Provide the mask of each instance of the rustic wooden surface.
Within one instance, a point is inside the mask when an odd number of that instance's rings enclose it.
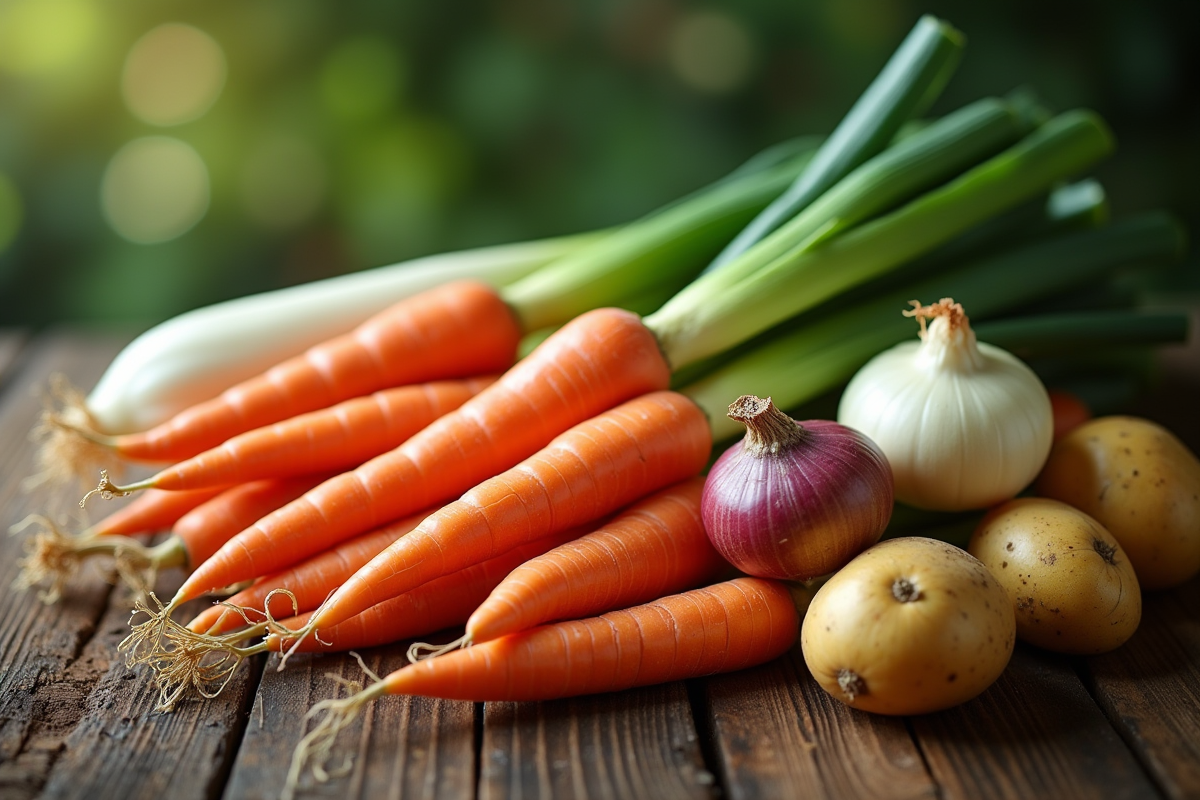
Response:
[[[304,780],[298,797],[435,797],[449,800],[523,798],[848,798],[1200,797],[1200,579],[1176,590],[1146,596],[1142,626],[1129,644],[1100,658],[1068,658],[1020,646],[1003,678],[976,700],[942,713],[908,719],[876,717],[850,710],[824,693],[809,676],[798,649],[771,663],[744,672],[610,695],[540,703],[477,704],[391,697],[377,703],[339,739],[338,759],[349,756],[349,772],[323,785]],[[276,656],[252,658],[219,699],[184,701],[172,715],[153,711],[157,697],[143,673],[127,668],[115,648],[127,630],[128,598],[95,566],[71,580],[61,604],[46,607],[33,594],[9,591],[22,550],[22,538],[2,536],[0,548],[0,798],[269,798],[278,796],[309,706],[337,691],[330,674],[359,681],[363,670],[348,656],[296,657],[279,673]],[[116,337],[60,332],[31,337],[0,330],[0,504],[7,525],[45,509],[46,496],[21,492],[21,481],[33,471],[34,446],[28,440],[49,374],[61,371],[82,387],[90,385],[123,341]],[[1168,354],[1168,378],[1136,410],[1166,423],[1200,451],[1200,358],[1183,350]],[[404,647],[399,645],[363,653],[368,668],[383,673],[403,663]],[[70,513],[66,501],[52,512]]]

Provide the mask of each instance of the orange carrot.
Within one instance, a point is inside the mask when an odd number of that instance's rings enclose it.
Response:
[[[471,280],[449,283],[397,303],[349,333],[324,342],[250,380],[230,388],[213,400],[191,407],[161,425],[141,433],[115,436],[87,435],[126,459],[141,461],[177,461],[197,455],[238,434],[372,392],[401,385],[496,372],[512,365],[521,334],[517,320],[494,289]]]
[[[170,528],[185,514],[225,491],[228,487],[224,485],[215,485],[204,488],[186,491],[173,491],[151,490],[141,495],[86,529],[81,536],[98,536],[151,534]]]
[[[663,490],[633,505],[599,529],[564,544],[517,567],[469,617],[463,638],[443,646],[414,645],[409,657],[425,652],[436,654],[494,639],[548,622],[592,616],[616,608],[623,608],[709,582],[730,567],[710,544],[701,519],[700,498],[705,478],[698,476]]]
[[[494,376],[462,380],[430,382],[385,390],[240,434],[209,450],[164,469],[152,477],[120,487],[104,481],[93,493],[125,494],[147,488],[190,490],[222,483],[230,484],[268,478],[310,474],[352,468],[397,446],[441,416],[453,410],[495,380]]]
[[[227,633],[243,624],[243,617],[230,611],[229,605],[255,611],[262,609],[278,619],[288,615],[294,607],[299,611],[311,611],[318,607],[342,582],[389,545],[415,528],[426,514],[421,512],[344,542],[289,569],[260,578],[252,585],[197,615],[187,626],[189,630],[210,635]],[[277,593],[268,599],[276,589],[288,589],[290,596]]]
[[[168,646],[143,650],[135,633],[121,645],[129,665],[146,664],[153,668],[160,695],[157,710],[171,710],[190,685],[205,697],[214,697],[223,689],[242,660],[255,654],[282,649],[295,643],[300,652],[338,651],[385,644],[462,624],[471,612],[508,573],[519,564],[569,540],[578,531],[567,531],[532,543],[424,585],[371,609],[323,633],[322,638],[308,637],[297,642],[268,631],[305,625],[312,611],[274,623],[265,622],[218,635],[198,634],[170,620],[161,625]],[[281,591],[268,598],[273,607],[277,598],[290,599]],[[256,644],[244,645],[247,640],[269,634]],[[304,608],[300,594],[296,594],[296,608]],[[137,610],[153,615],[143,603]],[[235,619],[243,619],[240,614],[230,613]]]
[[[298,646],[296,652],[343,651],[392,643],[462,624],[500,582],[523,563],[573,539],[580,531],[568,530],[527,544],[490,559],[426,583],[410,591],[371,607],[331,628],[323,630],[319,637],[307,637]],[[278,652],[290,646],[294,640],[272,633],[265,642],[267,649]],[[285,627],[298,630],[313,616],[311,612],[280,622]]]
[[[368,608],[430,581],[552,533],[593,521],[657,489],[697,474],[706,462],[712,445],[707,418],[692,401],[672,391],[648,393],[580,424],[553,440],[545,449],[507,471],[485,481],[454,502],[442,507],[347,580],[311,619],[318,629],[339,623]]]
[[[441,504],[537,452],[563,431],[624,400],[667,386],[670,373],[653,337],[634,314],[616,309],[602,309],[585,314],[562,328],[490,386],[389,453],[379,456],[353,471],[334,478],[238,534],[189,576],[167,608],[212,590],[280,570],[348,538],[424,508]],[[691,418],[704,418],[687,400]],[[699,466],[669,482],[699,471]]]
[[[327,478],[327,473],[254,481],[231,488],[182,517],[173,528],[173,538],[177,538],[186,553],[186,561],[182,566],[192,569],[205,562],[218,549],[253,521],[287,504]]]
[[[540,700],[619,690],[740,669],[775,658],[794,645],[800,619],[790,593],[780,582],[755,578],[740,578],[586,620],[555,623],[487,642],[397,670],[384,679],[382,692],[479,701]]]
[[[305,762],[312,757],[318,770],[328,759],[337,734],[351,723],[366,704],[386,694],[404,694],[477,701],[532,701],[612,691],[742,669],[771,660],[787,651],[796,641],[801,615],[787,587],[775,580],[742,578],[584,620],[555,623],[508,636],[399,669],[347,698],[323,701],[312,709],[328,713],[298,744],[289,771],[285,795],[296,786]]]

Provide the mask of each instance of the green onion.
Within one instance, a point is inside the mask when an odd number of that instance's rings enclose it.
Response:
[[[848,380],[867,360],[884,349],[914,336],[913,321],[900,314],[911,299],[953,297],[970,310],[971,318],[980,320],[1019,308],[1025,303],[1092,281],[1123,266],[1171,259],[1183,253],[1183,230],[1169,215],[1153,212],[1119,222],[1105,228],[1067,234],[1029,244],[926,280],[817,320],[813,324],[770,339],[758,347],[681,390],[704,408],[722,408],[744,393],[773,397],[777,406],[786,409],[815,398]],[[737,434],[737,424],[722,418],[711,420],[715,440]]]
[[[1110,152],[1113,140],[1105,124],[1093,112],[1077,111],[1059,115],[1002,153],[939,188],[882,217],[863,224],[811,251],[799,242],[793,250],[765,265],[755,262],[753,249],[726,268],[701,276],[646,320],[676,369],[729,348],[856,285],[880,275],[945,242],[969,228],[1049,189],[1053,184],[1083,170]]]
[[[930,105],[945,85],[960,59],[963,43],[963,35],[946,23],[927,15],[921,18],[876,78],[833,132],[792,186],[761,213],[718,255],[705,271],[709,272],[730,263],[805,207],[853,169],[884,149],[905,121]]]
[[[873,158],[846,176],[769,237],[755,246],[747,257],[764,264],[799,248],[811,249],[868,219],[890,210],[920,193],[943,183],[1013,144],[1030,131],[1033,126],[1004,101],[988,98],[971,104],[937,121]]]
[[[524,330],[531,331],[563,323],[592,308],[613,305],[666,286],[674,292],[694,276],[714,251],[793,179],[812,156],[811,141],[802,139],[767,151],[720,180],[637,221],[624,226],[589,247],[585,247],[505,287],[503,295],[521,321]]]

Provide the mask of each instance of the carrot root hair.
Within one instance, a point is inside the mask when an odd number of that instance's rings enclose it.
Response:
[[[327,677],[337,682],[350,693],[348,697],[319,701],[304,715],[307,720],[323,712],[325,716],[307,733],[301,738],[294,751],[285,784],[280,796],[284,800],[292,800],[301,778],[305,764],[311,761],[311,771],[315,780],[321,783],[348,773],[353,765],[348,754],[339,768],[330,771],[328,765],[337,736],[355,721],[365,705],[385,694],[385,682],[370,669],[356,652],[350,651],[372,683],[365,687],[359,682],[347,680],[337,675],[326,673]]]
[[[118,497],[126,497],[133,494],[133,490],[115,485],[111,481],[109,477],[109,473],[107,469],[100,469],[100,478],[97,486],[86,494],[78,503],[80,508],[84,508],[87,500],[94,495],[98,495],[104,500],[111,500]]]
[[[64,533],[48,516],[33,514],[10,528],[10,534],[16,534],[35,524],[39,528],[26,540],[24,557],[18,562],[20,571],[14,583],[14,589],[24,590],[39,586],[38,598],[48,605],[60,600],[67,582],[90,557],[103,554],[111,556],[118,583],[126,586],[135,597],[147,593],[156,579],[158,562],[152,550],[126,537],[74,536]]]
[[[60,374],[51,375],[48,391],[43,400],[43,408],[39,421],[31,433],[31,438],[40,444],[37,456],[37,471],[22,482],[23,491],[30,492],[43,487],[62,486],[75,479],[83,486],[101,463],[112,462],[114,454],[111,448],[105,445],[93,417],[87,409],[85,395],[70,384],[66,377]]]
[[[130,666],[144,665],[152,669],[159,694],[158,711],[172,711],[189,687],[205,698],[212,699],[218,696],[230,682],[242,662],[248,657],[266,651],[265,640],[246,647],[243,642],[271,633],[290,632],[273,617],[268,606],[274,595],[281,594],[291,598],[294,613],[298,613],[298,605],[295,595],[287,589],[275,589],[267,596],[263,610],[222,603],[227,613],[238,614],[246,623],[245,627],[223,634],[198,633],[177,622],[159,605],[159,612],[155,612],[143,603],[135,612],[150,615],[144,634],[136,628],[140,638],[130,644],[126,662]],[[257,622],[251,619],[251,613],[264,618]],[[154,625],[158,625],[158,633],[154,634]]]
[[[438,645],[422,642],[415,642],[407,649],[407,657],[410,663],[414,664],[420,661],[440,656],[452,651],[469,647],[472,643],[471,637],[465,635],[445,644]]]

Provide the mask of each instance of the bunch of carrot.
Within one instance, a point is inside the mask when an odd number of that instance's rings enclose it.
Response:
[[[869,312],[921,281],[984,285],[996,269],[977,253],[1013,241],[1008,257],[1041,265],[1069,237],[1081,237],[1065,278],[1037,275],[990,292],[987,313],[1001,315],[1128,263],[1177,253],[1180,235],[1169,219],[1147,220],[1098,243],[1089,213],[1023,213],[1110,151],[1111,139],[1101,120],[1086,111],[1049,117],[1019,98],[983,100],[928,124],[904,126],[940,89],[957,60],[962,38],[946,24],[924,18],[838,128],[820,146],[796,142],[770,152],[695,195],[587,245],[499,290],[475,281],[454,281],[403,301],[358,326],[141,433],[106,435],[63,413],[47,415],[55,451],[166,465],[148,478],[118,485],[104,473],[92,496],[143,495],[79,536],[66,536],[44,518],[27,563],[26,584],[47,580],[56,596],[69,569],[90,554],[109,553],[145,588],[158,568],[184,567],[188,578],[166,604],[136,606],[145,616],[121,645],[130,662],[154,668],[163,708],[171,708],[191,688],[214,695],[245,657],[271,649],[289,652],[369,646],[465,625],[464,636],[447,646],[413,648],[413,664],[348,699],[321,705],[331,712],[304,740],[292,772],[311,754],[319,761],[346,720],[381,693],[410,692],[479,700],[543,698],[610,690],[748,666],[774,657],[793,645],[804,592],[760,579],[733,578],[707,541],[699,515],[700,478],[715,439],[729,435],[722,411],[735,396],[752,391],[788,408],[832,387],[902,332],[862,329]],[[183,625],[172,617],[182,604],[233,587],[242,590]],[[150,548],[126,536],[168,527],[172,537]],[[527,355],[517,360],[521,339],[557,327]],[[798,381],[782,374],[799,359]]]

